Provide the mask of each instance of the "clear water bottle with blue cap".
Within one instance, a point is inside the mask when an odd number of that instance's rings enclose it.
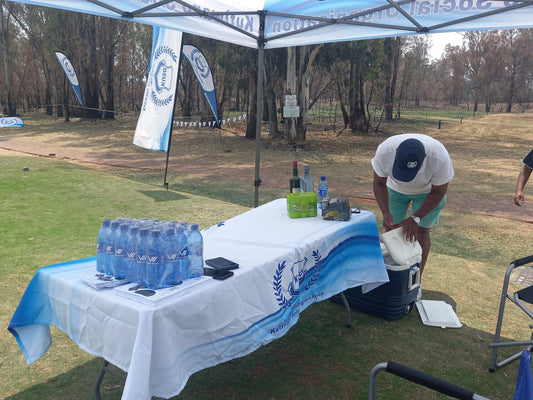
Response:
[[[127,275],[127,244],[129,229],[129,225],[125,223],[120,225],[119,233],[117,235],[115,240],[114,253],[114,261],[113,276],[118,279],[126,279]]]
[[[106,239],[106,254],[105,273],[106,275],[113,276],[114,271],[115,241],[119,232],[120,222],[115,220],[111,222],[111,230],[109,234]]]
[[[189,258],[188,237],[186,233],[186,229],[184,229],[184,225],[179,225],[176,230],[176,237],[178,257],[178,268],[174,279],[176,283],[178,283],[188,278],[189,276],[189,265],[190,261]]]
[[[149,289],[158,289],[162,287],[161,279],[162,273],[162,254],[163,256],[161,239],[160,235],[161,231],[157,229],[152,229],[148,244],[146,268],[146,282]]]
[[[148,254],[147,255],[148,243],[148,238],[149,228],[143,228],[138,231],[139,233],[136,248],[137,263],[136,264],[136,279],[135,283],[142,285],[146,285],[146,265]]]
[[[318,191],[317,202],[318,208],[322,208],[321,204],[323,200],[328,198],[328,184],[325,176],[321,176],[321,179],[318,186]]]
[[[136,246],[138,237],[139,227],[134,225],[130,227],[127,239],[126,250],[127,255],[126,259],[127,269],[127,274],[126,279],[130,282],[136,282]]]
[[[175,229],[171,228],[167,228],[166,233],[166,238],[162,241],[163,263],[163,270],[161,280],[163,286],[171,286],[177,284],[180,280],[176,281],[179,260],[178,255],[179,246],[177,240]]]
[[[190,262],[189,269],[189,277],[194,278],[199,277],[203,275],[203,239],[201,233],[200,233],[198,224],[192,224],[188,240],[189,258]]]
[[[109,219],[104,219],[101,224],[101,227],[98,234],[97,239],[97,251],[96,268],[98,272],[105,274],[106,269],[105,268],[106,260],[105,262],[106,256],[106,238],[110,232],[110,228],[111,220]]]

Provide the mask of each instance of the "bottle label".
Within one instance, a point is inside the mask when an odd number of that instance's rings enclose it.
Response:
[[[178,254],[176,253],[169,253],[171,254],[166,254],[166,260],[171,263],[176,263],[178,260]]]
[[[152,255],[154,256],[148,256],[147,259],[147,264],[151,266],[156,266],[161,264],[161,257],[157,255]]]
[[[114,256],[121,258],[125,258],[126,257],[126,253],[125,249],[121,248],[115,248]]]
[[[136,255],[135,251],[131,251],[127,253],[127,260],[130,261],[135,261],[136,257]]]
[[[137,262],[142,263],[146,263],[147,257],[147,255],[145,254],[138,254],[137,257]]]
[[[189,256],[189,250],[187,246],[180,251],[179,256],[180,259],[183,259]]]
[[[105,244],[103,243],[97,243],[97,252],[103,252],[101,253],[105,252]]]
[[[318,195],[323,197],[327,197],[328,192],[328,188],[319,188],[319,192]]]
[[[106,253],[109,254],[114,254],[114,246],[112,245],[106,245]]]

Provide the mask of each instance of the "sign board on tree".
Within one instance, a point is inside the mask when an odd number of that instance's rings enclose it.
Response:
[[[284,110],[283,115],[284,118],[298,118],[300,115],[300,107],[298,106],[285,106],[283,110]]]
[[[285,95],[285,106],[297,106],[297,99],[296,95]]]

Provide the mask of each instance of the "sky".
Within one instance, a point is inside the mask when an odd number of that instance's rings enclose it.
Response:
[[[448,43],[455,46],[459,46],[462,45],[462,34],[459,32],[452,32],[448,33],[434,33],[429,35],[430,38],[433,44],[430,47],[429,54],[432,59],[436,59],[441,58],[443,52],[445,47]]]

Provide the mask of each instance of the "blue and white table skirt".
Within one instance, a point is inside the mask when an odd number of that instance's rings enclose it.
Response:
[[[283,335],[298,321],[299,315],[310,304],[326,299],[346,289],[362,285],[366,291],[389,281],[383,260],[375,217],[370,211],[353,214],[350,221],[324,221],[321,217],[294,219],[288,217],[285,199],[278,199],[202,231],[204,242],[204,258],[225,257],[241,265],[234,276],[224,281],[210,280],[153,305],[139,303],[117,295],[114,288],[96,290],[84,283],[80,276],[95,271],[95,257],[40,268],[32,279],[13,316],[8,328],[15,337],[29,364],[45,354],[51,344],[49,325],[54,325],[67,334],[84,351],[107,360],[128,373],[122,399],[149,399],[153,396],[167,398],[177,395],[184,387],[189,377],[195,372],[247,354]]]

